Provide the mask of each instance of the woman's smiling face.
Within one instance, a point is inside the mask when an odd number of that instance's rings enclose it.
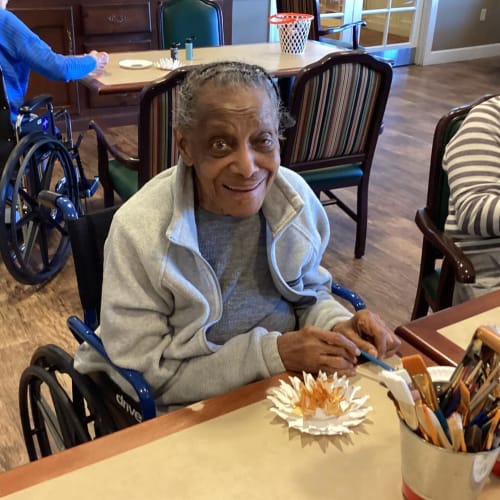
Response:
[[[265,90],[260,88],[242,86],[220,87],[208,83],[204,86],[197,100],[199,104],[196,126],[188,130],[176,130],[176,136],[184,163],[194,168],[195,180],[199,203],[202,208],[213,213],[238,217],[246,217],[257,213],[262,206],[265,197],[276,175],[280,162],[280,153],[278,123],[279,119]]]

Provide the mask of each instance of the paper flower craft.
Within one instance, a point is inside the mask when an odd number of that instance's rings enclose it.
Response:
[[[173,60],[170,58],[160,58],[158,62],[155,63],[155,66],[160,69],[167,70],[173,70],[177,68],[182,66],[182,65],[179,60]]]
[[[281,379],[280,386],[269,390],[267,398],[275,405],[270,410],[286,421],[289,427],[314,435],[334,435],[352,432],[351,428],[360,424],[373,408],[365,405],[370,396],[356,397],[360,391],[360,386],[350,386],[347,377],[338,377],[336,373],[330,377],[320,371],[316,379],[309,373],[303,373],[303,381],[298,377],[289,377],[289,384]]]

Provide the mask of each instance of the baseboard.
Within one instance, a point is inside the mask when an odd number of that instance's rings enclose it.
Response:
[[[477,46],[454,49],[435,51],[425,54],[421,65],[439,64],[451,62],[455,62],[490,57],[500,56],[500,43],[494,44]]]

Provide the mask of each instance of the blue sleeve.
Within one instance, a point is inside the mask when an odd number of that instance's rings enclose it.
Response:
[[[13,14],[9,22],[5,27],[3,35],[11,46],[14,57],[45,77],[52,80],[67,81],[82,78],[95,69],[96,65],[95,59],[91,55],[75,56],[66,56],[55,53],[49,45],[42,40],[34,33],[20,20]]]

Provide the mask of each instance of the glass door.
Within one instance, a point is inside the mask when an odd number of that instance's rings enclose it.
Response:
[[[396,65],[413,63],[417,40],[422,0],[320,0],[321,12],[321,24],[325,26],[335,26],[357,20],[365,20],[368,24],[360,30],[360,43],[369,53],[374,53],[392,61]],[[332,35],[348,43],[350,32],[345,32],[339,35]]]

